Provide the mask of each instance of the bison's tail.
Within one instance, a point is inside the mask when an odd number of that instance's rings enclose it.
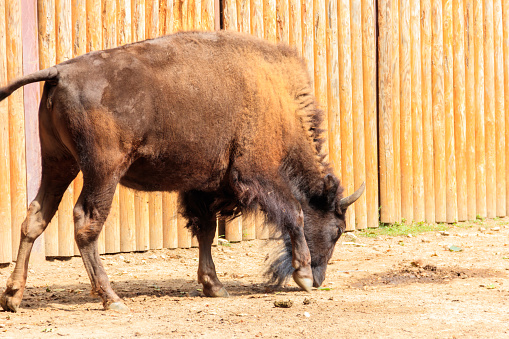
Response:
[[[42,70],[36,72],[19,78],[9,84],[5,87],[0,88],[0,102],[2,101],[10,95],[17,89],[21,87],[30,83],[57,79],[58,75],[58,71],[56,66],[54,66],[49,68]]]

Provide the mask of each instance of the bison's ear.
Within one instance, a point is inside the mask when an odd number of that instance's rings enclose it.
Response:
[[[339,185],[338,179],[333,175],[331,174],[327,174],[324,179],[324,197],[326,197],[327,201],[327,206],[331,206],[334,202],[336,198],[337,192]]]

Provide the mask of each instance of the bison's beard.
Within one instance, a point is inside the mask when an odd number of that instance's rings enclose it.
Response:
[[[277,247],[274,251],[269,257],[269,265],[265,271],[265,275],[269,280],[269,284],[274,284],[278,286],[282,286],[291,276],[294,270],[292,263],[292,247],[290,238],[287,234],[282,237],[283,242],[281,246]]]

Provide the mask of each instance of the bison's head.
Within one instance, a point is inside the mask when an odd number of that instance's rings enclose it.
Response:
[[[313,276],[313,283],[314,287],[319,287],[325,278],[326,270],[328,262],[332,256],[335,245],[346,227],[345,218],[346,209],[357,200],[362,194],[365,187],[363,183],[359,189],[351,195],[343,198],[341,189],[338,180],[332,175],[327,175],[324,179],[324,186],[323,193],[308,200],[300,203],[304,214],[304,222],[305,236],[311,256],[311,264]],[[285,235],[283,237],[285,246],[271,265],[268,272],[271,281],[278,284],[283,283],[292,273],[294,269],[291,264],[292,260],[292,248],[289,236]]]

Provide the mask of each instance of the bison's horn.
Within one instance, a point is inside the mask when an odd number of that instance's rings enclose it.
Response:
[[[352,195],[342,198],[339,203],[339,207],[343,210],[345,209],[352,204],[361,196],[365,189],[365,185],[364,181],[361,185]]]

